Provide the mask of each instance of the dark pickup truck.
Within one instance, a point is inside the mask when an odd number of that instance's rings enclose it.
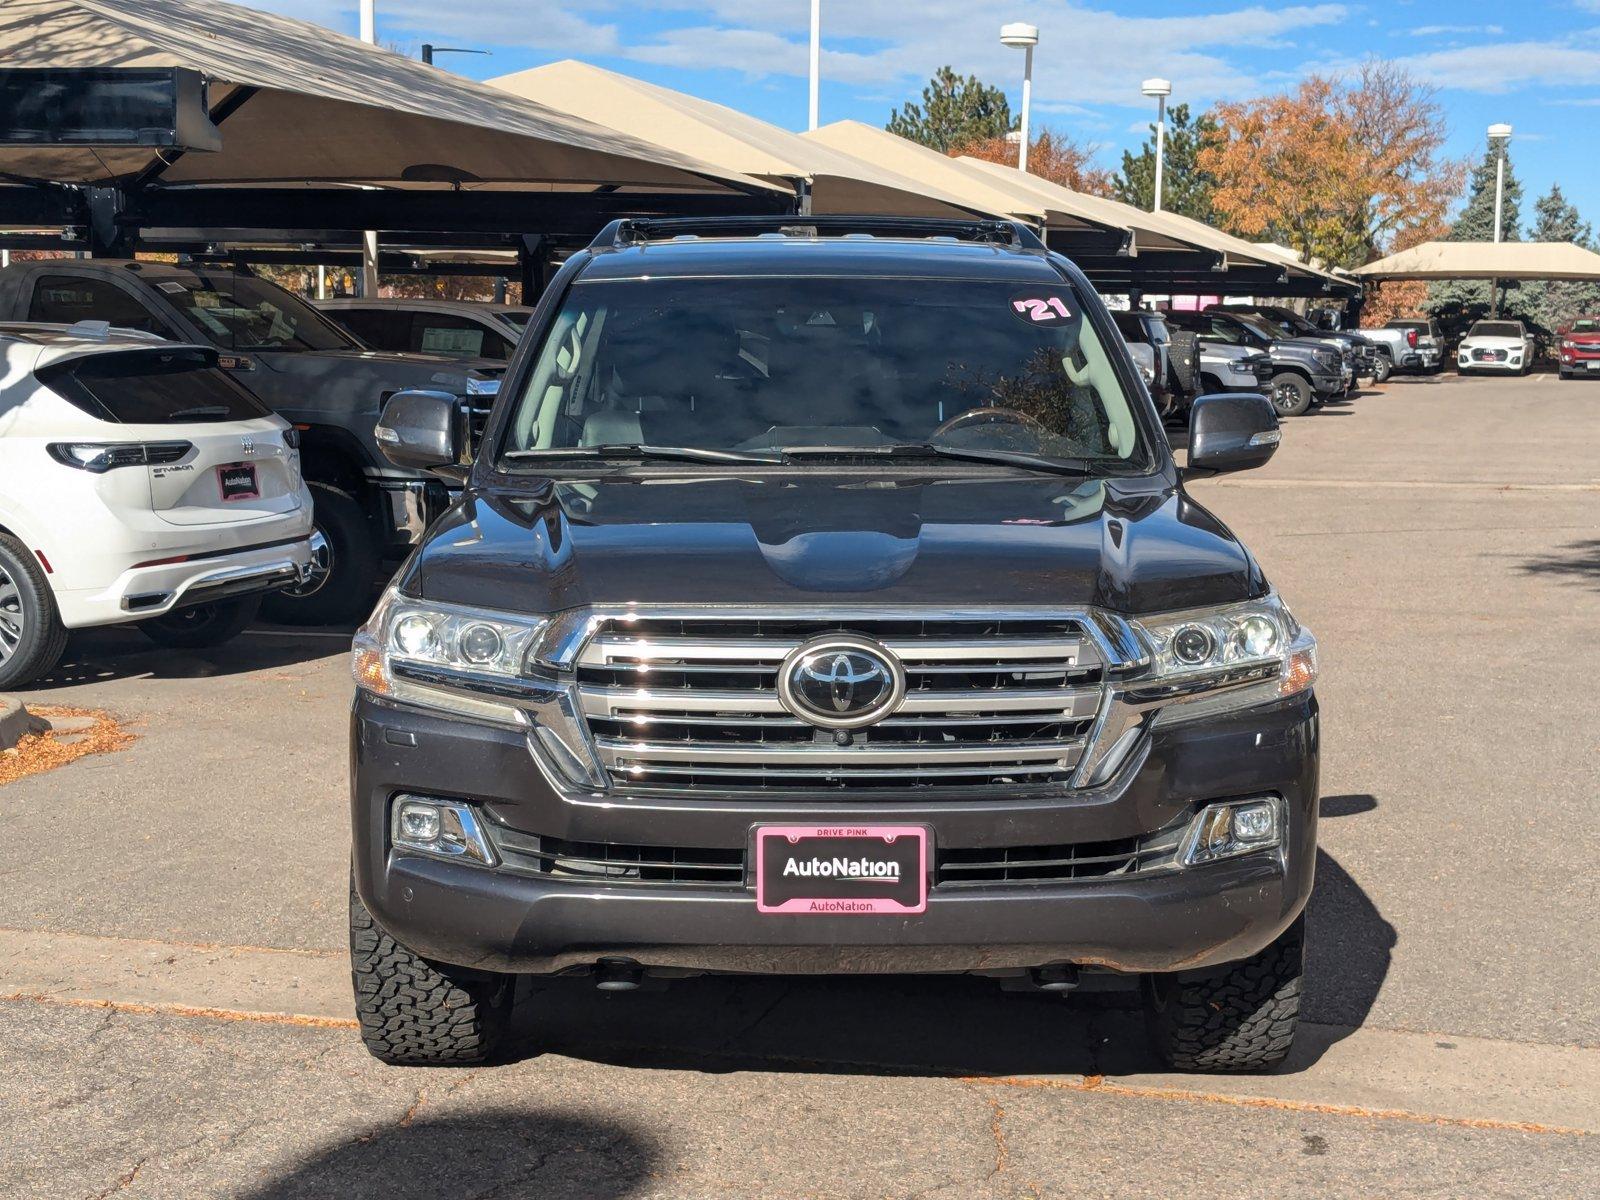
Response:
[[[390,464],[373,439],[373,429],[386,398],[405,389],[432,388],[454,397],[464,426],[483,420],[504,365],[436,356],[372,352],[297,296],[266,279],[228,267],[186,267],[145,261],[60,259],[18,263],[0,271],[0,320],[54,322],[101,321],[175,341],[217,347],[220,365],[268,406],[300,429],[303,471],[314,500],[313,570],[307,582],[271,597],[267,609],[279,619],[308,623],[354,621],[368,612],[380,560],[403,553],[449,500],[438,478]]]
[[[1310,410],[1313,406],[1344,395],[1352,382],[1352,372],[1339,350],[1323,340],[1284,337],[1275,325],[1246,312],[1213,308],[1202,312],[1168,312],[1169,325],[1196,333],[1202,347],[1211,346],[1242,348],[1254,355],[1266,354],[1269,367],[1265,392],[1280,416],[1299,416]]]
[[[1083,274],[1018,223],[786,217],[615,223],[564,265],[541,300],[469,466],[447,400],[402,392],[386,408],[378,433],[393,461],[465,484],[457,505],[431,528],[357,637],[353,655],[351,948],[360,1030],[371,1052],[395,1064],[472,1063],[502,1052],[516,999],[518,1033],[539,1027],[542,976],[582,976],[610,994],[702,972],[969,973],[1048,993],[1120,981],[1142,989],[1156,1048],[1175,1067],[1199,1070],[1265,1070],[1286,1055],[1298,1021],[1304,918],[1316,853],[1319,742],[1315,645],[1242,543],[1187,491],[1187,480],[1266,463],[1281,436],[1273,409],[1259,394],[1204,395],[1193,404],[1187,465],[1179,467],[1113,319]]]

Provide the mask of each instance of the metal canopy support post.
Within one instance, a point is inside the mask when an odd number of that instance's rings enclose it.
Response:
[[[547,249],[544,237],[531,235],[523,237],[518,252],[518,265],[522,292],[521,301],[524,305],[533,305],[542,294],[547,281]]]

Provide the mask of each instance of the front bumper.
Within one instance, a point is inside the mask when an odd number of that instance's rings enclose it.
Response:
[[[1353,381],[1353,375],[1349,372],[1341,369],[1330,372],[1311,373],[1311,380],[1314,391],[1320,396],[1340,396],[1348,390]]]
[[[1308,694],[1227,716],[1156,728],[1103,787],[1055,795],[991,793],[955,801],[766,797],[751,801],[684,793],[572,795],[555,790],[530,755],[526,735],[400,705],[358,692],[352,715],[352,810],[355,886],[372,914],[396,939],[428,958],[486,970],[544,974],[590,967],[603,957],[626,957],[650,969],[798,973],[970,972],[1000,974],[1065,962],[1131,972],[1179,970],[1245,958],[1269,944],[1300,913],[1310,892],[1315,857],[1318,735],[1315,698]],[[1282,848],[1203,866],[1065,881],[943,886],[936,870],[925,913],[909,917],[760,915],[751,887],[596,881],[489,868],[395,851],[388,837],[390,802],[400,792],[467,800],[497,826],[540,837],[625,846],[745,848],[755,823],[927,823],[936,851],[1092,843],[1173,828],[1212,800],[1272,793],[1283,797],[1287,830]]]

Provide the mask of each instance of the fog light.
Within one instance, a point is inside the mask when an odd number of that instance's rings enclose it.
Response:
[[[1232,812],[1232,834],[1240,840],[1247,842],[1261,842],[1277,839],[1276,807],[1270,803],[1260,803],[1235,808]]]
[[[494,865],[496,857],[471,806],[459,802],[402,796],[395,799],[391,827],[391,840],[396,848],[446,859],[463,859],[484,865]]]
[[[1275,796],[1209,805],[1196,815],[1183,839],[1179,860],[1185,866],[1193,866],[1277,847],[1282,841],[1282,801]]]
[[[440,831],[440,815],[437,806],[421,802],[407,801],[398,806],[398,817],[397,838],[414,843],[431,843],[437,841]]]

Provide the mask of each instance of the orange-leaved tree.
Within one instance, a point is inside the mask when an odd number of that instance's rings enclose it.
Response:
[[[1028,166],[1029,173],[1072,190],[1102,196],[1110,196],[1112,189],[1112,173],[1092,162],[1095,147],[1082,145],[1067,135],[1044,128],[1030,144]],[[1019,146],[1004,136],[994,136],[956,146],[951,151],[952,156],[967,156],[1011,166],[1017,166]]]
[[[1214,207],[1230,230],[1247,238],[1279,242],[1330,265],[1353,267],[1369,261],[1425,229],[1436,229],[1464,183],[1465,166],[1442,153],[1447,133],[1444,111],[1433,91],[1394,63],[1371,59],[1348,77],[1309,76],[1293,92],[1216,105],[1217,126],[1200,152],[1200,166],[1215,179]]]

